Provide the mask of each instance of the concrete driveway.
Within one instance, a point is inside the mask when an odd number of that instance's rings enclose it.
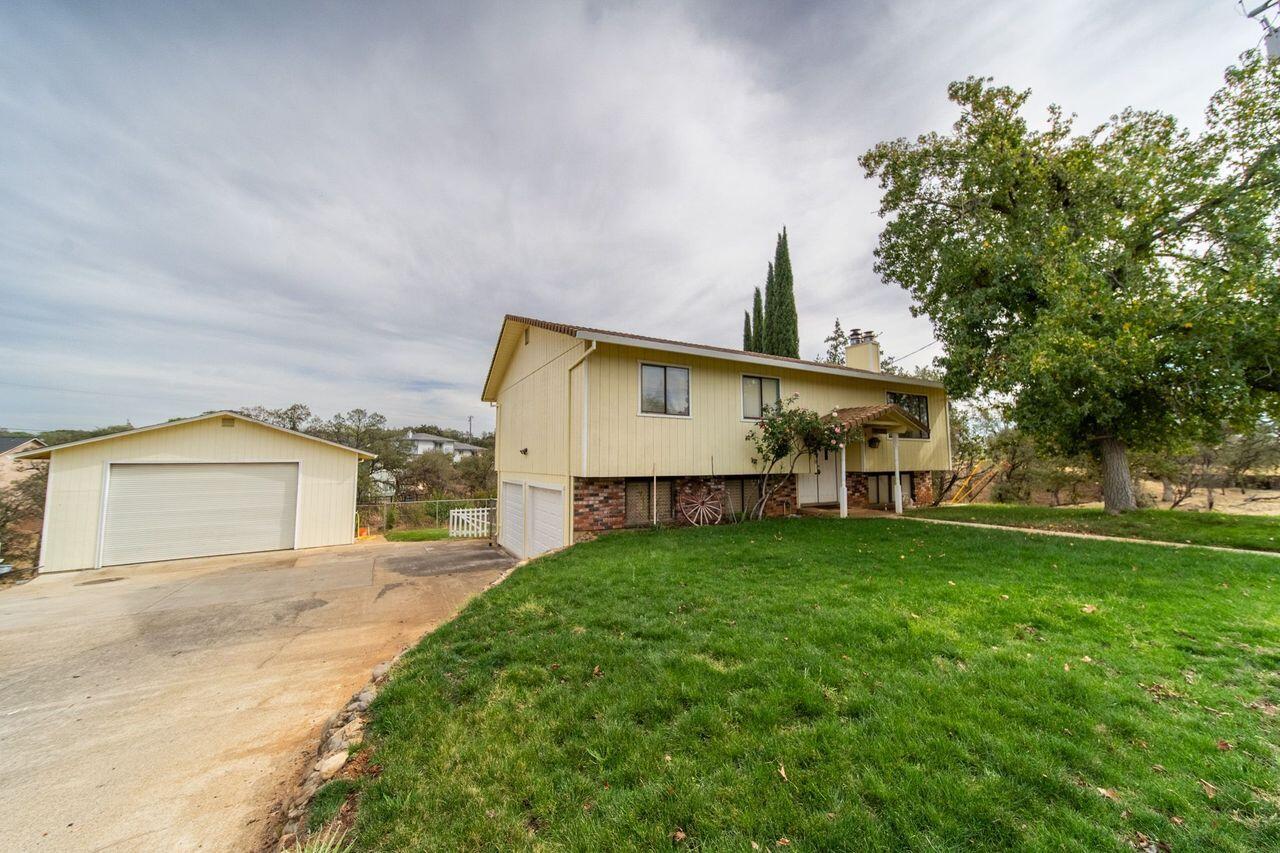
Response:
[[[290,790],[313,749],[322,723],[368,679],[370,670],[452,616],[512,563],[504,553],[473,540],[435,543],[369,543],[307,551],[205,559],[45,576],[0,594],[0,803],[0,850],[249,850],[260,840],[274,802]]]

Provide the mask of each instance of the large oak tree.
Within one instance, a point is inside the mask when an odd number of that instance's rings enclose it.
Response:
[[[1157,449],[1179,439],[1216,437],[1228,422],[1250,419],[1280,394],[1280,64],[1251,51],[1225,73],[1225,84],[1210,101],[1203,131],[1194,134],[1163,113],[1128,109],[1089,133],[1077,133],[1071,118],[1053,106],[1042,129],[1030,128],[1022,111],[1030,94],[977,78],[951,84],[948,94],[961,113],[951,132],[881,143],[861,157],[861,164],[883,189],[881,215],[889,219],[876,251],[878,273],[912,293],[914,313],[928,315],[947,353],[940,359],[952,396],[988,395],[1007,402],[1007,413],[1018,426],[1068,454],[1087,449],[1102,462],[1104,501],[1111,512],[1135,507],[1127,450]]]

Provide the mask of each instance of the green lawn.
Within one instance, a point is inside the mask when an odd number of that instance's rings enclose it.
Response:
[[[1221,513],[1157,509],[1141,510],[1120,515],[1109,515],[1101,509],[1069,508],[995,504],[974,504],[926,508],[910,511],[911,515],[943,519],[1128,537],[1154,540],[1270,551],[1280,551],[1280,516],[1244,516]]]
[[[614,535],[526,565],[412,650],[374,705],[372,762],[383,770],[365,783],[355,829],[359,850],[631,849],[782,850],[1130,849],[1145,836],[1179,849],[1280,850],[1280,592],[1274,582],[1280,563],[1268,557],[1064,539],[885,520],[792,519],[733,526]]]
[[[431,527],[430,528],[404,529],[393,530],[385,533],[385,540],[395,542],[407,542],[430,541],[448,538],[448,527]]]

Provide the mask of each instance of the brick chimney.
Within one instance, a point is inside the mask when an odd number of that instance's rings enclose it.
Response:
[[[854,329],[848,333],[849,343],[845,351],[847,367],[875,372],[881,372],[881,361],[880,346],[873,332]]]

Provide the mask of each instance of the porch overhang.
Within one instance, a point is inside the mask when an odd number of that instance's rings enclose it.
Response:
[[[850,428],[859,427],[880,427],[892,432],[914,431],[927,432],[929,428],[900,406],[891,402],[873,405],[841,408],[834,409],[826,417]]]

